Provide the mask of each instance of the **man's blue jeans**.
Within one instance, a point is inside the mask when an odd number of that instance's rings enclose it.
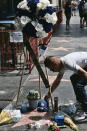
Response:
[[[76,96],[77,101],[81,103],[83,111],[87,112],[87,94],[85,88],[85,87],[87,84],[86,80],[84,79],[86,78],[82,78],[84,77],[77,75],[79,74],[74,73],[70,78],[71,82],[73,86],[74,91]],[[86,67],[83,69],[87,71],[87,67]]]

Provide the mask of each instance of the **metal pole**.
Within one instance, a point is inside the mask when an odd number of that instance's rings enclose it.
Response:
[[[42,98],[41,85],[41,78],[39,73],[39,87],[40,99]],[[39,57],[38,50],[39,52],[38,45],[38,37],[37,39],[37,56],[38,54],[37,58],[38,56],[38,60],[39,62]]]

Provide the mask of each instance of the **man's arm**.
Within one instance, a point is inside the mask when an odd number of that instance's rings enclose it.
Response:
[[[61,74],[59,73],[53,83],[51,87],[51,92],[52,92],[57,88],[60,83],[64,73]],[[47,100],[50,98],[50,92],[48,91],[49,92],[45,95],[44,99]]]
[[[87,72],[83,69],[80,67],[79,71],[78,69],[78,74],[84,77],[86,80],[87,82]]]

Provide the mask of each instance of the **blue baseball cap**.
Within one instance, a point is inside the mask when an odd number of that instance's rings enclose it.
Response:
[[[49,108],[49,104],[48,101],[44,100],[45,99],[40,99],[38,103],[37,110],[37,111],[42,112],[48,112]]]

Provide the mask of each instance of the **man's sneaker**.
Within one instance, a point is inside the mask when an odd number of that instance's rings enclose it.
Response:
[[[84,112],[80,110],[81,111],[78,111],[74,117],[74,121],[78,122],[79,123],[87,122],[87,113]]]
[[[74,103],[74,104],[76,108],[76,113],[78,110],[82,110],[82,108],[81,103],[78,102]]]

